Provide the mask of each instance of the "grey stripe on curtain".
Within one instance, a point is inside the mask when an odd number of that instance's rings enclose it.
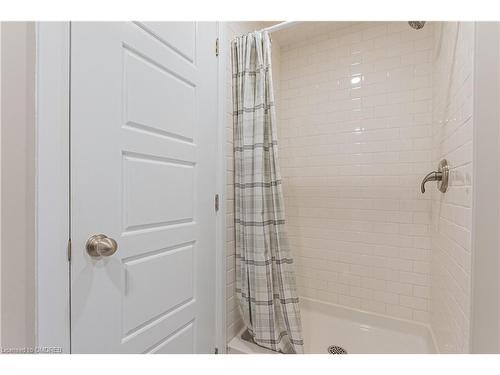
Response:
[[[281,178],[278,165],[276,126],[271,63],[271,42],[268,33],[258,31],[234,38],[231,46],[232,70],[234,146],[235,172],[235,203],[236,275],[236,293],[245,324],[255,343],[272,350],[287,353],[303,353],[303,344],[300,314],[295,277],[285,226],[285,219]]]

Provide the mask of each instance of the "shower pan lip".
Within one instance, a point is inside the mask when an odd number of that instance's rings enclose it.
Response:
[[[324,354],[329,355],[327,350],[329,346],[338,346],[343,348],[350,354],[431,354],[438,353],[435,337],[428,324],[410,320],[398,318],[304,297],[300,297],[300,302],[304,340],[304,346],[305,354]],[[228,344],[228,354],[280,354],[240,339],[241,334],[245,329],[244,327]],[[395,342],[391,342],[390,336]]]

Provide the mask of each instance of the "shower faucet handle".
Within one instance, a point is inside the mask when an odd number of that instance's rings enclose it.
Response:
[[[421,186],[421,192],[424,193],[425,193],[425,183],[426,183],[430,181],[442,181],[442,172],[438,172],[434,171],[426,175],[422,181]]]
[[[438,171],[433,171],[426,175],[422,181],[421,186],[421,190],[422,194],[425,193],[425,183],[432,181],[437,181],[437,187],[443,194],[447,191],[449,176],[449,169],[448,164],[446,158],[440,161],[438,167]]]

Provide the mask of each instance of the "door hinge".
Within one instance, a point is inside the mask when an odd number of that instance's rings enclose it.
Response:
[[[71,253],[72,249],[71,244],[71,238],[68,239],[67,250],[67,256],[68,262],[71,262]]]
[[[215,54],[217,58],[219,55],[219,38],[216,38],[215,47]]]
[[[214,354],[219,354],[219,351],[217,347],[215,347],[214,352]]]
[[[215,208],[215,211],[218,212],[219,210],[219,200],[220,202],[219,194],[215,194],[214,204]]]

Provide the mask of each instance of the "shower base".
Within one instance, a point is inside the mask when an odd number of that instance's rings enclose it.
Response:
[[[304,350],[306,354],[329,354],[329,348],[333,346],[341,347],[350,354],[429,354],[436,353],[433,337],[428,326],[414,322],[397,319],[309,299],[301,298],[301,311],[304,341],[305,343]],[[241,334],[244,330],[228,343],[228,354],[278,354],[241,339]]]

